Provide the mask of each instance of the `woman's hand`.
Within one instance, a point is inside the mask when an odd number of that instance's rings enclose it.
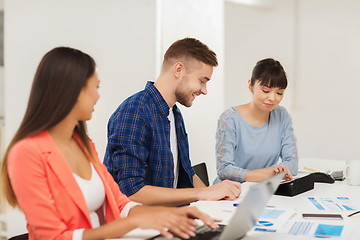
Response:
[[[277,165],[279,166],[273,166],[260,169],[252,170],[248,171],[245,175],[245,181],[252,182],[259,182],[264,180],[281,172],[285,172],[284,180],[289,181],[294,179],[290,172],[287,170],[286,166],[282,165]]]
[[[286,166],[282,165],[277,165],[279,166],[274,166],[274,170],[275,174],[277,174],[281,172],[285,172],[285,175],[283,179],[286,181],[290,181],[294,179],[291,173],[288,171]]]
[[[173,237],[173,234],[185,239],[195,236],[195,227],[197,224],[194,219],[198,219],[202,220],[205,224],[212,228],[216,228],[219,226],[214,222],[218,220],[213,219],[206,214],[200,211],[195,207],[185,207],[175,208],[161,207],[139,206],[135,206],[130,212],[128,218],[134,222],[138,228],[147,229],[154,229],[159,230],[162,235],[169,238]]]

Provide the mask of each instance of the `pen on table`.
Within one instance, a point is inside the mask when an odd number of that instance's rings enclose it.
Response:
[[[276,229],[272,229],[258,228],[253,229],[256,231],[271,232],[276,232]]]
[[[233,206],[236,207],[240,204],[237,203],[234,203]],[[269,206],[271,205],[265,207],[274,208],[276,207],[274,206]]]
[[[319,172],[320,171],[316,170],[306,167],[304,167],[304,169],[315,172]]]
[[[360,211],[357,211],[353,213],[348,215],[347,217],[351,217],[352,216],[360,213]]]

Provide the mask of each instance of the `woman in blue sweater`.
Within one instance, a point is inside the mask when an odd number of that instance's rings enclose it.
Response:
[[[277,173],[286,171],[285,179],[290,180],[297,174],[298,166],[298,160],[296,140],[293,130],[291,117],[285,108],[279,105],[283,97],[287,84],[287,79],[285,71],[279,62],[273,59],[267,58],[262,60],[257,63],[253,70],[251,79],[248,81],[249,87],[253,97],[252,101],[246,104],[230,108],[221,115],[218,121],[216,136],[217,177],[214,183],[227,179],[242,182],[246,181],[255,182],[261,181]]]

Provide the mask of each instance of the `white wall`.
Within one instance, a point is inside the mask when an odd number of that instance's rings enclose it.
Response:
[[[360,158],[360,150],[358,146],[360,141],[358,121],[360,117],[357,100],[360,83],[357,75],[359,62],[360,48],[360,2],[356,0],[316,0],[274,0],[270,6],[265,8],[248,6],[230,3],[225,3],[225,107],[245,103],[250,100],[251,96],[247,88],[247,81],[250,77],[252,69],[258,59],[269,57],[278,58],[288,73],[289,88],[286,92],[283,103],[292,114],[295,133],[298,139],[298,150],[300,158],[312,158],[343,159]]]
[[[2,66],[0,66],[0,121],[2,121],[4,116],[4,107],[5,103],[4,102],[5,98],[4,93],[5,95],[4,87],[5,83],[4,85],[4,67]]]
[[[100,71],[101,84],[99,89],[101,97],[96,106],[93,118],[88,124],[90,135],[95,142],[101,160],[103,157],[106,145],[106,129],[107,121],[111,114],[125,98],[144,87],[147,80],[154,79],[156,68],[155,62],[156,46],[156,1],[140,0],[106,0],[102,1],[92,0],[55,0],[51,1],[41,0],[6,0],[5,5],[5,60],[6,64],[5,79],[5,104],[6,142],[9,142],[21,121],[26,107],[33,76],[40,59],[46,52],[55,47],[64,45],[80,49],[94,57]],[[20,228],[26,228],[17,217],[13,217],[18,213],[9,212],[9,230],[10,234],[22,232]]]
[[[4,69],[1,65],[0,67],[0,121],[1,121],[4,115]]]
[[[0,66],[0,123],[4,115],[4,67],[2,66]],[[4,9],[4,0],[0,0],[0,11],[3,11]],[[3,27],[4,26],[0,26],[2,29]],[[1,149],[1,145],[0,148]],[[0,151],[1,154],[1,150]]]
[[[258,60],[271,57],[280,61],[286,70],[290,81],[290,84],[283,102],[289,105],[291,101],[288,92],[292,90],[292,85],[294,69],[293,62],[294,50],[294,16],[293,9],[294,1],[290,0],[281,0],[277,1],[265,1],[270,5],[262,6],[251,6],[226,2],[225,7],[225,108],[246,103],[251,100],[251,96],[248,86],[248,81],[251,77],[252,70]]]
[[[163,55],[169,46],[176,40],[186,37],[195,37],[207,45],[218,55],[219,67],[214,68],[212,79],[208,82],[208,95],[197,97],[190,109],[177,104],[183,113],[186,129],[189,137],[190,151],[190,157],[193,165],[202,162],[206,162],[211,183],[216,176],[215,161],[215,135],[217,119],[221,113],[224,103],[224,79],[223,75],[224,71],[224,42],[223,33],[224,31],[223,0],[184,0],[180,1],[172,0],[163,0],[161,3],[161,23],[160,27],[161,31],[161,55]]]
[[[8,126],[6,135],[9,142],[20,122],[25,110],[31,82],[37,66],[42,56],[52,48],[63,45],[77,48],[88,53],[95,58],[99,69],[101,78],[100,91],[101,96],[92,119],[89,124],[89,131],[96,144],[101,158],[104,153],[106,138],[106,124],[109,116],[126,97],[145,86],[146,81],[155,77],[155,34],[156,22],[155,1],[140,0],[134,1],[128,0],[124,1],[110,0],[103,1],[91,0],[80,0],[76,1],[66,0],[47,1],[39,0],[12,0],[6,2],[6,51],[5,56],[7,64],[6,77],[6,117]],[[12,111],[15,107],[18,111]]]
[[[299,49],[298,68],[299,78],[296,99],[297,106],[293,115],[296,127],[299,145],[299,153],[305,157],[337,159],[343,159],[360,158],[360,127],[359,122],[360,116],[358,100],[360,85],[358,73],[359,69],[360,44],[360,0],[319,0],[315,1],[307,0],[298,1],[299,9]]]

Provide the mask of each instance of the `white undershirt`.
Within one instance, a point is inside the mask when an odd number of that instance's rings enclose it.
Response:
[[[91,177],[89,181],[81,177],[74,173],[73,174],[81,190],[86,202],[91,222],[93,228],[99,227],[100,225],[99,217],[95,211],[99,209],[99,207],[102,212],[105,218],[105,204],[104,206],[105,198],[105,191],[103,183],[99,175],[95,169],[91,162]],[[125,205],[120,214],[120,218],[126,218],[131,208],[140,204],[135,202],[130,202]],[[81,240],[83,233],[85,229],[76,229],[73,233],[72,240]]]
[[[178,165],[178,147],[176,133],[175,125],[175,121],[173,111],[171,107],[169,113],[168,118],[170,122],[170,143],[171,151],[173,156],[174,168],[174,180],[173,187],[176,188],[177,186],[179,172]]]
[[[82,192],[86,202],[90,217],[91,222],[92,224],[92,228],[95,228],[100,226],[99,218],[96,212],[95,211],[99,209],[99,208],[103,206],[105,199],[105,191],[104,186],[100,177],[94,167],[92,163],[91,164],[91,176],[90,180],[87,180],[81,177],[74,173],[73,174]],[[104,215],[104,209],[102,209],[103,213]]]

